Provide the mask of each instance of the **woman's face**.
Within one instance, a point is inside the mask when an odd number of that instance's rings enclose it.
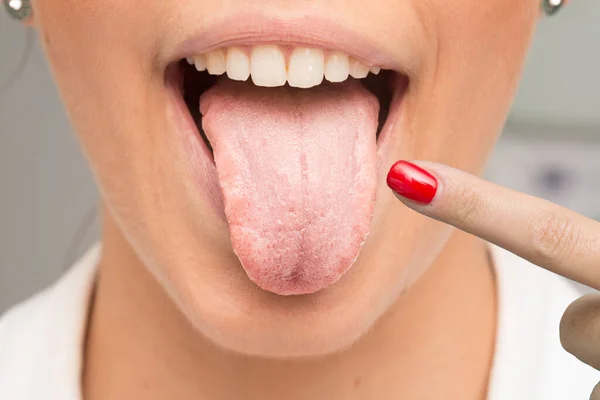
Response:
[[[333,352],[357,340],[431,264],[450,236],[450,230],[399,205],[385,185],[385,174],[397,159],[425,159],[443,162],[471,172],[479,172],[507,114],[538,11],[538,0],[372,0],[187,0],[183,1],[35,0],[35,21],[68,111],[95,174],[109,215],[128,243],[197,330],[221,346],[234,351],[265,356],[300,356]],[[266,88],[222,79],[202,94],[210,75],[193,72],[182,59],[238,45],[251,62],[252,78],[260,85],[276,84],[278,74],[303,83],[315,79],[307,65],[330,65],[330,77],[344,73],[345,57],[332,58],[336,50],[355,57],[367,66],[393,70],[368,79],[369,91],[353,80],[306,89]],[[245,75],[243,60],[228,66],[228,72]],[[197,128],[192,113],[212,146],[210,151]],[[208,60],[210,69],[218,69],[218,52]],[[301,51],[300,47],[323,49],[325,53]]]

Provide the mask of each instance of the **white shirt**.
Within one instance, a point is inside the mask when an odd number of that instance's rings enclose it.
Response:
[[[587,399],[600,377],[598,372],[578,361],[560,346],[558,329],[560,318],[567,306],[582,294],[571,282],[531,264],[501,249],[492,247],[497,280],[499,300],[499,318],[496,349],[489,390],[489,400],[570,400]],[[80,385],[83,343],[90,299],[100,250],[99,245],[89,251],[67,274],[51,287],[7,312],[0,320],[0,400],[81,400]]]

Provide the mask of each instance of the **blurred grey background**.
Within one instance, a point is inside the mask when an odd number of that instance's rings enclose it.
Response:
[[[8,307],[53,282],[98,236],[97,222],[94,218],[98,195],[90,173],[75,141],[36,37],[0,12],[0,314]],[[489,164],[487,172],[489,178],[510,187],[545,197],[593,217],[600,216],[600,131],[600,0],[580,0],[573,2],[557,16],[540,23],[516,101],[504,134]],[[19,64],[28,48],[30,52],[24,65]]]

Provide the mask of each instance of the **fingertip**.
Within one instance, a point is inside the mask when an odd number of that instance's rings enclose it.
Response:
[[[419,166],[409,161],[403,160],[399,160],[393,164],[388,173],[386,181],[388,185],[400,200],[406,199],[422,205],[427,205],[431,203],[435,197],[438,187],[438,181],[431,173]]]

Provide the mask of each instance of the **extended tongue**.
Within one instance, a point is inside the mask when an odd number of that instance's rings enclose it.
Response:
[[[213,148],[233,248],[250,279],[262,288],[280,295],[307,294],[323,289],[335,282],[352,266],[369,232],[376,191],[376,135],[379,106],[377,99],[356,81],[333,85],[324,84],[309,90],[293,89],[289,87],[266,88],[224,80],[204,93],[199,101],[203,128]]]

